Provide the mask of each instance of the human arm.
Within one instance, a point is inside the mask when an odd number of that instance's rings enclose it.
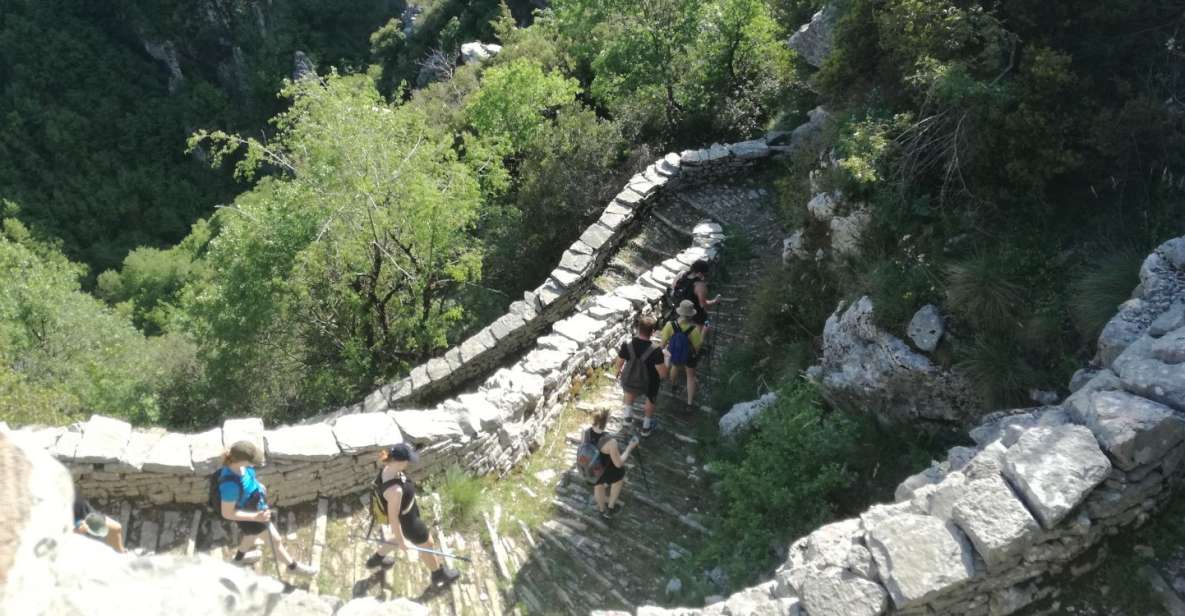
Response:
[[[609,455],[615,466],[619,467],[623,467],[631,452],[638,444],[638,440],[636,437],[631,439],[623,453],[620,449],[616,439],[610,439],[602,450],[605,453]]]
[[[697,282],[694,289],[694,292],[701,306],[706,307],[715,305],[720,301],[722,296],[719,294],[713,299],[707,299],[707,284],[704,282]]]
[[[388,542],[398,549],[405,549],[405,542],[401,526],[399,523],[399,517],[402,511],[402,488],[398,486],[392,486],[385,491],[383,495],[387,502],[387,513],[389,533],[389,537]]]
[[[667,379],[669,372],[670,351],[666,347],[662,347],[662,355],[654,354],[650,360],[656,371],[660,379]]]
[[[622,358],[619,357],[614,360],[614,370],[615,378],[619,378],[625,362]]]
[[[251,512],[237,509],[235,501],[222,500],[220,508],[222,517],[228,520],[234,521],[255,522],[265,523],[270,521],[271,510],[266,510]]]

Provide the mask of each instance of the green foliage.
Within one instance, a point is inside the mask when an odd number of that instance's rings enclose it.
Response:
[[[475,525],[480,519],[484,501],[485,487],[480,479],[468,474],[455,465],[447,469],[442,481],[434,487],[441,498],[443,520],[453,529],[469,527]]]
[[[545,113],[551,109],[572,104],[579,89],[577,82],[554,72],[544,72],[541,66],[528,60],[518,60],[512,63],[491,68],[483,75],[481,88],[475,92],[467,107],[468,121],[482,137],[506,142],[507,153],[521,152],[546,124]]]
[[[874,319],[878,325],[898,335],[903,335],[909,322],[918,309],[936,299],[936,284],[935,277],[926,263],[915,259],[893,259],[878,261],[860,277],[862,287],[873,299]]]
[[[1145,252],[1132,249],[1126,249],[1108,253],[1094,259],[1075,277],[1070,286],[1070,311],[1075,326],[1083,337],[1090,340],[1095,339],[1106,324],[1116,313],[1119,305],[1131,297],[1132,292],[1139,282],[1138,275]]]
[[[168,377],[160,359],[165,352],[175,352],[161,340],[147,340],[128,322],[100,301],[81,291],[80,278],[85,268],[67,260],[56,247],[34,240],[22,224],[6,217],[0,237],[0,416],[13,423],[60,423],[94,412],[145,424],[158,418],[157,390]]]
[[[202,342],[208,373],[226,408],[281,409],[304,412],[355,398],[377,378],[393,376],[446,344],[465,310],[452,299],[460,286],[479,277],[481,252],[467,235],[476,218],[480,192],[468,166],[456,158],[450,135],[433,126],[418,108],[392,106],[381,100],[368,77],[331,75],[323,81],[303,80],[284,90],[293,100],[291,109],[276,118],[277,133],[268,144],[223,133],[197,133],[191,143],[211,143],[215,161],[243,151],[236,172],[252,176],[265,164],[283,171],[265,179],[214,218],[219,230],[206,255],[211,277],[186,291],[186,309],[193,319],[186,327]]]
[[[1022,290],[1020,284],[1010,279],[1010,271],[1001,261],[998,254],[984,252],[963,260],[950,263],[946,269],[946,292],[947,306],[955,313],[978,330],[989,332],[1007,331],[1016,321],[1021,304]]]

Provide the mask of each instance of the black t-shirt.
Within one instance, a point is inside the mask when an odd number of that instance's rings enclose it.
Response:
[[[635,337],[628,343],[623,343],[619,349],[618,356],[628,362],[630,358],[629,351],[626,344],[632,344],[636,357],[640,358],[653,346],[652,341]],[[659,382],[659,376],[656,367],[663,364],[665,360],[661,349],[656,347],[647,359],[646,363],[649,377],[652,385]]]

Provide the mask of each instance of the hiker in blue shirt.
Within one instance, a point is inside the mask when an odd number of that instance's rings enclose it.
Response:
[[[316,568],[296,562],[285,548],[282,538],[270,522],[271,512],[266,503],[266,489],[257,480],[253,466],[260,458],[254,444],[248,441],[239,441],[223,454],[223,467],[219,470],[218,485],[222,517],[235,522],[241,531],[242,539],[234,558],[236,564],[250,565],[260,560],[262,552],[259,546],[265,533],[269,535],[275,557],[287,566],[289,572],[310,577],[316,573]]]

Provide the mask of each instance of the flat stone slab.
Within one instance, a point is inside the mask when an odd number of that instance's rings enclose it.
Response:
[[[1124,388],[1131,392],[1165,404],[1179,411],[1185,412],[1185,363],[1169,364],[1153,358],[1135,359],[1122,363],[1116,360],[1116,367]]]
[[[536,341],[536,347],[540,349],[551,349],[563,352],[570,355],[576,352],[579,348],[579,344],[567,337],[554,334],[540,337]]]
[[[32,448],[49,450],[54,446],[66,429],[62,427],[52,427],[28,426],[10,432],[11,436]]]
[[[190,474],[194,471],[190,448],[190,435],[169,432],[163,435],[154,445],[146,455],[141,468],[146,472],[182,474]]]
[[[403,442],[402,434],[394,421],[387,412],[374,412],[342,416],[333,422],[332,429],[338,448],[344,453],[353,454],[380,449]]]
[[[162,428],[152,428],[145,430],[133,430],[119,462],[108,467],[113,470],[129,471],[133,472],[142,470],[143,464],[154,447],[168,432]]]
[[[974,561],[972,548],[957,528],[932,516],[900,513],[883,518],[867,528],[867,542],[874,559],[879,576],[897,609],[904,609],[916,606],[964,584],[975,575]]]
[[[319,423],[307,425],[287,426],[265,432],[265,438],[268,455],[278,460],[313,461],[321,461],[331,459],[341,453],[332,429],[328,424]]]
[[[554,278],[550,278],[534,291],[541,305],[545,307],[550,305],[566,293],[564,285]]]
[[[572,354],[550,349],[536,349],[528,353],[519,364],[525,372],[534,374],[545,375],[551,372],[559,370]]]
[[[582,275],[588,272],[593,263],[593,257],[588,254],[583,254],[568,250],[561,257],[559,264],[560,267],[578,273]]]
[[[222,428],[215,428],[205,432],[189,435],[189,450],[193,468],[198,472],[211,472],[221,464],[221,457],[223,450]]]
[[[1109,453],[1116,466],[1125,471],[1131,470],[1140,465],[1149,464],[1159,461],[1176,445],[1185,439],[1185,419],[1167,406],[1121,391],[1096,391],[1089,394],[1089,412],[1083,419],[1087,427],[1091,429],[1103,449]]]
[[[265,453],[264,433],[265,429],[262,419],[258,418],[241,418],[224,420],[222,437],[224,447],[228,449],[235,443],[239,441],[248,441],[255,445],[261,456]]]
[[[553,324],[552,328],[555,333],[567,337],[580,344],[585,344],[592,341],[597,335],[604,331],[606,324],[580,312]]]
[[[115,462],[122,458],[132,431],[131,425],[124,421],[99,415],[92,415],[83,426],[82,435],[73,455],[74,461],[82,463],[106,463]]]
[[[494,346],[496,340],[490,332],[484,330],[470,337],[461,344],[460,349],[462,361],[467,362],[474,359]]]
[[[471,421],[478,426],[481,432],[492,432],[498,430],[504,420],[504,415],[502,409],[492,402],[486,394],[476,393],[460,394],[456,399],[456,403],[469,415]]]
[[[526,323],[522,317],[513,313],[506,313],[493,322],[488,328],[489,330],[497,340],[502,340],[520,330]]]
[[[739,159],[748,160],[761,158],[769,156],[770,152],[768,144],[762,139],[733,143],[728,147],[734,157]]]
[[[566,288],[572,287],[582,280],[583,276],[581,273],[561,268],[556,268],[550,274],[551,278],[558,282]]]
[[[1009,563],[1020,556],[1025,549],[1031,545],[1041,527],[1000,476],[971,482],[953,509],[953,519],[957,526],[964,531],[990,569]]]
[[[645,197],[635,191],[626,189],[618,193],[614,199],[618,202],[630,206],[635,206],[644,201]]]
[[[802,605],[810,616],[878,616],[884,613],[888,606],[888,595],[881,585],[839,568],[829,567],[819,571],[812,571],[806,574],[802,586]]]
[[[1045,528],[1051,529],[1064,519],[1111,471],[1111,463],[1099,448],[1096,439],[1086,427],[1075,425],[1062,425],[1054,427],[1036,427],[1024,432],[1019,439],[1004,455],[1003,472]]]
[[[82,439],[81,424],[75,424],[69,429],[62,432],[60,436],[50,448],[49,453],[57,459],[65,461],[69,461],[73,460],[78,446]]]
[[[642,285],[634,284],[616,288],[613,292],[615,296],[619,297],[631,302],[635,308],[641,308],[645,303],[649,301],[649,296]]]
[[[435,357],[428,360],[426,364],[426,368],[428,376],[431,381],[437,381],[445,378],[452,372],[447,362],[441,357]]]
[[[432,410],[403,410],[393,411],[389,413],[401,431],[405,440],[419,446],[419,445],[464,438],[465,433],[456,416],[450,413],[434,409]]]

